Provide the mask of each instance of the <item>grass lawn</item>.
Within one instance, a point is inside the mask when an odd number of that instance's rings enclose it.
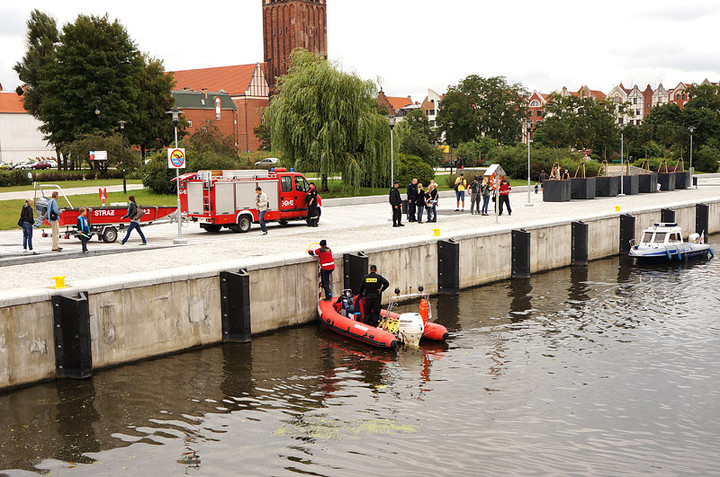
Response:
[[[17,224],[24,201],[22,198],[18,200],[8,200],[0,202],[0,230],[20,229]],[[139,190],[137,191],[129,191],[128,195],[134,195],[137,203],[142,206],[151,206],[155,205],[172,206],[176,206],[176,195],[162,195],[156,194],[148,190]],[[75,208],[84,207],[97,207],[101,206],[101,202],[97,193],[93,194],[81,195],[69,196],[69,198]],[[109,205],[112,203],[127,202],[127,196],[120,192],[109,192],[105,205]],[[67,203],[61,196],[58,202],[60,207],[68,207]]]
[[[115,185],[122,185],[122,179],[99,179],[95,180],[75,180],[77,181],[40,182],[40,184],[47,183],[58,184],[61,188],[66,189],[76,187],[103,187]],[[6,192],[27,191],[34,192],[33,185],[22,185],[16,186],[0,187],[0,192]],[[141,184],[143,180],[137,179],[130,180],[129,179],[125,182],[128,184]]]

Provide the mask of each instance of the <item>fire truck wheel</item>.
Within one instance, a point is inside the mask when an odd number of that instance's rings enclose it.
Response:
[[[201,226],[204,230],[208,232],[215,233],[220,232],[220,231],[222,227],[221,225],[213,224],[202,224]]]
[[[286,220],[280,220],[278,221],[279,225],[284,226],[286,226],[290,223]]]
[[[102,234],[102,238],[103,242],[108,243],[112,243],[116,241],[118,236],[117,228],[113,227],[108,227],[103,230]]]
[[[238,223],[236,228],[235,231],[244,233],[249,231],[251,227],[251,223],[250,219],[246,216],[242,216],[238,219]]]

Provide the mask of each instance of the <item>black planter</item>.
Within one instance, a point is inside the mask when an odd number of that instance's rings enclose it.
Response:
[[[675,172],[675,189],[687,189],[691,187],[691,175],[689,171],[687,172]]]
[[[549,180],[543,182],[543,201],[548,202],[558,202],[569,201],[571,198],[571,180]]]
[[[638,188],[640,193],[653,193],[657,192],[658,174],[657,172],[652,172],[647,174],[642,174],[638,176],[639,180],[639,186]]]
[[[618,195],[619,191],[619,176],[599,176],[595,178],[596,182],[596,197],[614,197]]]
[[[635,195],[639,193],[639,175],[624,175],[623,178],[623,185],[622,192],[626,195]]]
[[[570,180],[571,184],[571,199],[593,199],[596,195],[596,177],[590,177],[588,178],[574,178]]]
[[[675,172],[669,173],[664,173],[660,172],[658,175],[658,182],[661,186],[661,191],[675,191]]]

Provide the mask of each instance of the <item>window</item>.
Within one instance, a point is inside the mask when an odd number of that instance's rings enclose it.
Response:
[[[633,98],[633,104],[637,104],[637,98]]]
[[[304,178],[297,176],[295,178],[295,187],[296,191],[302,192],[306,192],[309,190],[309,186],[307,182]]]
[[[676,100],[679,100],[680,99],[680,95],[678,92],[675,97]]]
[[[686,99],[686,93],[685,95],[683,92],[682,97],[681,99],[684,100]]]
[[[653,242],[654,243],[664,243],[666,235],[666,232],[656,232],[655,235]]]
[[[642,239],[642,242],[647,243],[651,242],[652,237],[652,233],[650,232],[645,232]]]
[[[216,120],[220,120],[221,118],[222,102],[220,98],[216,97],[214,101],[215,105],[215,110]]]
[[[533,110],[529,110],[528,113],[529,117],[532,117],[533,115]]]
[[[429,115],[435,115],[436,113],[436,112],[434,109],[429,111]]]
[[[539,107],[540,105],[539,101],[538,100],[535,100],[531,101],[529,106],[532,107]]]
[[[543,112],[540,110],[539,109],[536,113],[537,116],[540,117],[541,117]]]
[[[192,120],[188,120],[188,127],[192,128]]]
[[[680,233],[671,233],[669,237],[669,242],[681,242],[681,240],[679,234]]]
[[[290,176],[282,176],[281,179],[281,186],[282,192],[291,192],[292,190],[292,181]]]

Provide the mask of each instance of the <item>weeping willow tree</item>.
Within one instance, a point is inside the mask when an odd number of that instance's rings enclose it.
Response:
[[[341,172],[344,184],[356,190],[361,186],[377,187],[388,183],[390,160],[388,124],[386,118],[377,112],[377,91],[373,82],[361,80],[358,76],[342,72],[339,67],[320,56],[298,48],[291,55],[291,62],[288,74],[278,80],[278,92],[271,102],[266,114],[271,130],[272,149],[281,151],[285,160],[293,164],[297,169],[318,171],[322,179],[322,189],[327,191],[327,177]]]

